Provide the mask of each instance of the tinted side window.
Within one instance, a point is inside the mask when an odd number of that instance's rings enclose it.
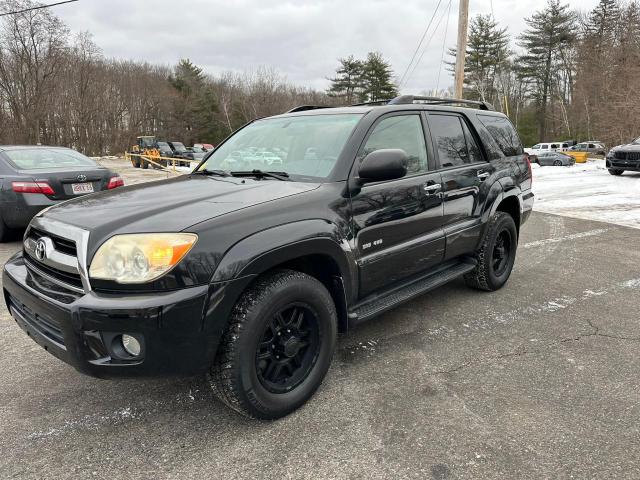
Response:
[[[389,117],[384,119],[377,124],[365,144],[360,156],[363,157],[369,153],[381,149],[402,149],[408,154],[408,163],[407,167],[409,175],[428,171],[427,154],[423,126],[419,115],[402,115]]]
[[[438,152],[440,166],[444,168],[449,167],[462,165],[470,163],[470,158],[468,153],[466,140],[460,118],[457,116],[449,115],[429,114],[429,123],[434,144]]]
[[[469,163],[483,162],[485,161],[481,151],[465,120],[461,119],[466,140],[469,156]]]
[[[483,115],[479,114],[477,116],[491,134],[500,147],[505,156],[511,156],[518,155],[523,153],[521,142],[515,129],[509,120],[505,117],[489,115]]]

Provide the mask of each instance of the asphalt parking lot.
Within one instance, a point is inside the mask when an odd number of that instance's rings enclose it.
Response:
[[[318,393],[305,407],[278,422],[264,423],[243,419],[216,402],[202,379],[185,379],[106,381],[82,376],[41,349],[16,326],[3,304],[0,310],[0,478],[251,478],[640,478],[640,323],[637,316],[640,285],[640,230],[615,225],[537,213],[523,229],[515,271],[505,289],[489,294],[469,290],[458,280],[380,317],[340,338],[332,369]],[[18,241],[0,245],[0,266],[20,247]]]

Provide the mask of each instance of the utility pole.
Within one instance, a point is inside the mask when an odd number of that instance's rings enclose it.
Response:
[[[463,98],[464,71],[467,43],[468,17],[469,0],[459,0],[459,12],[458,31],[456,57],[455,72],[455,98]]]

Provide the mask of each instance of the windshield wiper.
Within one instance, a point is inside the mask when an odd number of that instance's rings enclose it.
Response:
[[[233,171],[229,173],[233,176],[239,177],[246,176],[254,176],[260,178],[268,177],[277,179],[283,181],[289,181],[289,174],[285,172],[269,171],[265,171],[256,169],[249,171]]]
[[[201,169],[193,173],[198,173],[206,175],[213,175],[215,176],[228,177],[232,175],[228,172],[223,170],[214,169],[214,170],[205,169]]]

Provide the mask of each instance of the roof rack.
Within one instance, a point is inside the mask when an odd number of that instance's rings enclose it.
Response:
[[[358,106],[377,105],[384,105],[388,104],[393,100],[391,99],[382,99],[380,100],[372,101],[359,103],[350,105],[351,106]]]
[[[455,104],[475,106],[482,110],[488,110],[493,111],[494,109],[493,105],[487,102],[452,98],[446,98],[422,96],[406,95],[401,95],[387,102],[391,105],[421,103],[438,105]]]
[[[293,108],[286,112],[284,113],[292,113],[304,111],[320,109],[329,108],[334,108],[330,106],[318,105],[302,105]]]

